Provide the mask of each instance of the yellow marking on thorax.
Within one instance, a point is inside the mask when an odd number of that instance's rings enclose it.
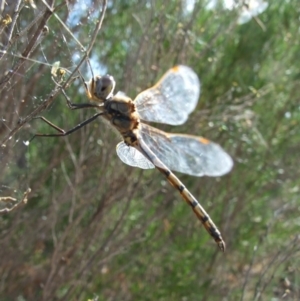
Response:
[[[211,142],[209,140],[202,137],[199,137],[200,142],[204,144],[208,144]]]
[[[171,70],[174,72],[178,72],[179,70],[179,66],[174,66]]]

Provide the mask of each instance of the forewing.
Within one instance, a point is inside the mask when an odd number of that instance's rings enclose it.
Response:
[[[142,138],[148,146],[164,164],[172,170],[195,176],[221,176],[227,173],[232,169],[233,163],[231,158],[219,145],[201,137],[186,135],[166,133],[142,123],[141,132],[141,136]]]
[[[128,146],[123,142],[121,142],[117,145],[116,150],[117,154],[122,161],[126,164],[134,167],[138,167],[142,169],[149,169],[154,168],[154,165],[142,154],[136,149],[132,147]]]
[[[173,125],[178,125],[182,124],[187,120],[188,116],[196,107],[200,94],[200,82],[196,73],[191,69],[189,67],[180,65],[172,68],[164,75],[156,85],[140,93],[135,99],[136,107],[141,119],[145,120]]]

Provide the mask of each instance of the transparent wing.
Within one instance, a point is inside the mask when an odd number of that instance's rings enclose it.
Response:
[[[231,158],[219,145],[201,137],[187,135],[166,133],[155,128],[149,126],[145,124],[141,124],[141,137],[147,145],[157,156],[164,164],[172,170],[195,176],[221,176],[227,173],[232,169],[233,163]]]
[[[158,122],[173,125],[178,125],[182,124],[187,120],[188,116],[196,107],[200,94],[200,82],[196,73],[188,67],[180,65],[172,68],[164,75],[156,85],[138,94],[135,100],[137,110],[141,119],[148,121]]]
[[[134,167],[138,167],[142,169],[150,169],[154,168],[154,165],[142,154],[136,149],[132,147],[128,146],[123,142],[121,142],[117,145],[116,150],[117,154],[122,161],[126,164]]]

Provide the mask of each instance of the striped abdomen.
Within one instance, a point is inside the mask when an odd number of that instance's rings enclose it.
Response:
[[[192,207],[192,209],[207,231],[213,238],[223,253],[225,250],[225,243],[222,237],[220,232],[210,217],[204,209],[192,194],[187,190],[183,184],[158,158],[148,147],[143,140],[139,140],[139,146],[134,146],[137,148],[153,163],[160,172],[164,174],[170,184],[178,190],[183,198],[186,202],[188,204]]]

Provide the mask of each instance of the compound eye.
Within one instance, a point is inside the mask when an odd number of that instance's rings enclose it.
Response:
[[[105,76],[95,78],[95,87],[94,94],[98,99],[105,100],[111,97],[113,93],[115,86],[115,81],[113,77],[109,75],[105,75]]]

